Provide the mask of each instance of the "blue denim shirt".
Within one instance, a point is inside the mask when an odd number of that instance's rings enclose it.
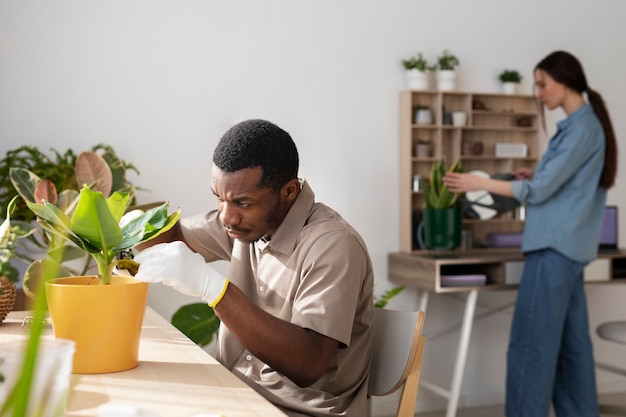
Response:
[[[597,256],[598,241],[606,200],[606,190],[599,187],[599,180],[604,164],[605,140],[604,131],[590,104],[586,104],[557,124],[557,131],[550,141],[547,149],[536,168],[533,178],[529,180],[516,180],[512,182],[512,189],[516,198],[526,205],[526,215],[522,247],[522,252],[550,248],[573,260],[587,263]]]

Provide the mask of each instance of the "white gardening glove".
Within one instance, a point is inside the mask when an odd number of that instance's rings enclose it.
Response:
[[[200,297],[212,307],[216,306],[224,294],[228,285],[228,280],[209,266],[201,255],[192,251],[181,240],[170,243],[162,243],[146,249],[137,254],[134,259],[140,266],[138,271],[134,278],[140,281],[152,283],[161,283],[172,287],[183,294]]]

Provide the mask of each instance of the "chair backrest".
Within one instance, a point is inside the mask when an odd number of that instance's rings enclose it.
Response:
[[[368,389],[368,396],[383,396],[388,395],[403,387],[402,393],[398,407],[396,417],[413,417],[418,389],[424,345],[425,341],[424,336],[421,334],[424,320],[424,311],[400,311],[377,308],[375,310],[373,337],[373,356],[370,371],[370,379]]]

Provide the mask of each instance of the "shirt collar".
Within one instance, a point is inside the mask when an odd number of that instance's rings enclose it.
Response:
[[[315,201],[315,195],[311,188],[304,179],[300,179],[301,189],[295,201],[285,217],[268,243],[268,246],[287,255],[292,253],[296,245],[299,236],[302,229],[306,223]]]
[[[593,113],[593,109],[589,103],[582,104],[582,106],[562,120],[557,123],[557,129],[560,130],[566,128],[577,119],[585,116],[591,113]]]

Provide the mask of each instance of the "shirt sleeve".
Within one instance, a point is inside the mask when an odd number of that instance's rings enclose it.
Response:
[[[549,148],[534,174],[531,180],[516,180],[511,183],[513,193],[517,199],[525,203],[534,204],[540,204],[548,199],[576,174],[577,170],[602,146],[598,141],[598,135],[585,128],[567,129],[567,132],[557,132],[550,142]]]
[[[293,305],[293,322],[301,327],[310,329],[339,341],[345,347],[349,345],[357,306],[363,286],[364,278],[368,272],[367,254],[352,234],[345,232],[332,232],[318,238],[310,249],[308,258],[303,266],[300,286]]]

